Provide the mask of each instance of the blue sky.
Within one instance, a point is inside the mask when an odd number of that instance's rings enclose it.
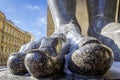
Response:
[[[35,36],[35,40],[37,40],[42,37],[45,36],[46,36],[46,30],[47,18],[46,20],[47,14],[47,0],[0,0],[0,12],[1,10],[4,14],[5,12],[6,17],[8,20],[12,20],[12,23],[13,21],[15,25],[24,30],[31,33]]]

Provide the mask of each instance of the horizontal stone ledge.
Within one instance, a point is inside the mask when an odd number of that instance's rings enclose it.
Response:
[[[102,77],[92,77],[84,76],[76,74],[68,75],[63,75],[52,78],[53,77],[49,78],[42,78],[38,80],[71,80],[86,79],[120,79],[120,68],[119,70],[120,66],[120,62],[114,62],[110,70]],[[3,71],[1,68],[0,73],[0,80],[36,80],[36,79],[28,75],[26,75],[22,76],[12,75],[7,68],[5,69],[4,67]]]

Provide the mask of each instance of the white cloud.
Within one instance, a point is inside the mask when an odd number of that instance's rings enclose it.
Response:
[[[14,23],[18,24],[22,24],[22,21],[16,20],[12,20]]]
[[[38,35],[42,35],[43,34],[39,31],[35,33]]]
[[[37,19],[37,25],[40,26],[46,26],[47,22],[46,17],[44,16]]]
[[[28,31],[31,33],[33,33],[33,31],[31,30]]]
[[[27,4],[26,6],[25,4],[25,8],[29,9],[30,10],[40,10],[40,7],[36,5]]]

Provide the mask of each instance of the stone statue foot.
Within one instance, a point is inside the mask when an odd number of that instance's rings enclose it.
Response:
[[[39,47],[40,43],[38,40],[38,42],[32,41],[34,42],[30,42],[27,44],[22,46],[19,52],[11,54],[8,59],[7,64],[8,68],[12,74],[17,75],[23,75],[27,73],[28,72],[25,67],[24,62],[25,57],[27,53],[27,51],[29,51],[31,49],[37,49]]]
[[[28,53],[25,58],[25,65],[29,73],[34,77],[38,79],[41,78],[51,77],[51,76],[53,77],[62,73],[64,66],[65,61],[64,60],[64,53],[62,52],[63,50],[65,40],[62,38],[58,38],[61,36],[57,37],[53,36],[54,37],[50,37],[44,38],[41,42],[41,44],[39,48],[40,49],[32,50],[29,52]]]
[[[115,57],[115,61],[120,61],[120,40],[119,42],[120,36],[119,38],[120,30],[120,24],[118,23],[114,23],[109,21],[109,20],[102,16],[98,16],[94,17],[94,18],[88,30],[88,35],[94,37],[98,39],[104,44],[110,48],[111,48],[113,52]]]
[[[110,68],[113,61],[113,55],[111,50],[105,46],[99,41],[96,39],[91,37],[87,37],[87,38],[83,36],[79,33],[79,28],[77,28],[78,26],[73,23],[72,23],[65,25],[57,31],[59,33],[55,33],[50,37],[45,38],[41,40],[39,48],[28,48],[31,50],[26,52],[27,53],[25,57],[25,66],[27,70],[33,77],[37,78],[55,76],[59,74],[63,71],[64,65],[68,64],[68,68],[71,72],[76,73],[83,75],[94,76],[100,76],[102,75]],[[13,57],[8,60],[8,67],[10,67],[11,72],[16,74],[22,72],[24,68],[23,69],[24,63],[24,58],[22,58],[22,63],[20,63],[21,57],[17,56],[17,59],[15,54],[15,58]],[[64,57],[64,55],[71,55],[66,59]],[[21,65],[20,66],[16,71],[17,65]],[[11,66],[11,65],[15,65],[16,67]],[[66,60],[66,64],[65,61],[65,59]],[[66,69],[66,66],[65,67]]]
[[[91,37],[87,37],[86,39],[85,37],[81,39],[78,45],[78,48],[74,51],[73,52],[71,55],[71,57],[69,59],[68,64],[68,68],[72,71],[70,72],[76,73],[81,75],[90,76],[101,76],[105,74],[109,69],[111,66],[113,62],[114,57],[112,52],[109,48],[105,46],[100,42],[96,39]]]
[[[72,73],[77,73],[81,75],[92,76],[99,76],[104,75],[111,66],[113,62],[114,56],[111,50],[112,49],[110,49],[104,45],[98,40],[96,38],[90,37],[86,37],[82,36],[82,35],[79,31],[78,25],[75,24],[71,22],[72,23],[66,24],[65,25],[60,27],[60,30],[57,31],[59,31],[66,35],[66,39],[67,38],[69,43],[70,43],[69,53],[66,55],[68,55],[66,60],[65,69],[67,69],[66,67],[68,66],[68,68]]]

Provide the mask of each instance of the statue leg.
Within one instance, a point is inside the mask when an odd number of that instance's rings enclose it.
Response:
[[[98,39],[103,43],[112,49],[113,52],[115,57],[115,60],[120,61],[120,46],[119,42],[120,44],[119,38],[120,40],[119,34],[120,24],[116,23],[115,22],[116,10],[117,0],[87,0],[88,7],[89,17],[89,23],[90,25],[88,31],[88,35],[94,37]]]

